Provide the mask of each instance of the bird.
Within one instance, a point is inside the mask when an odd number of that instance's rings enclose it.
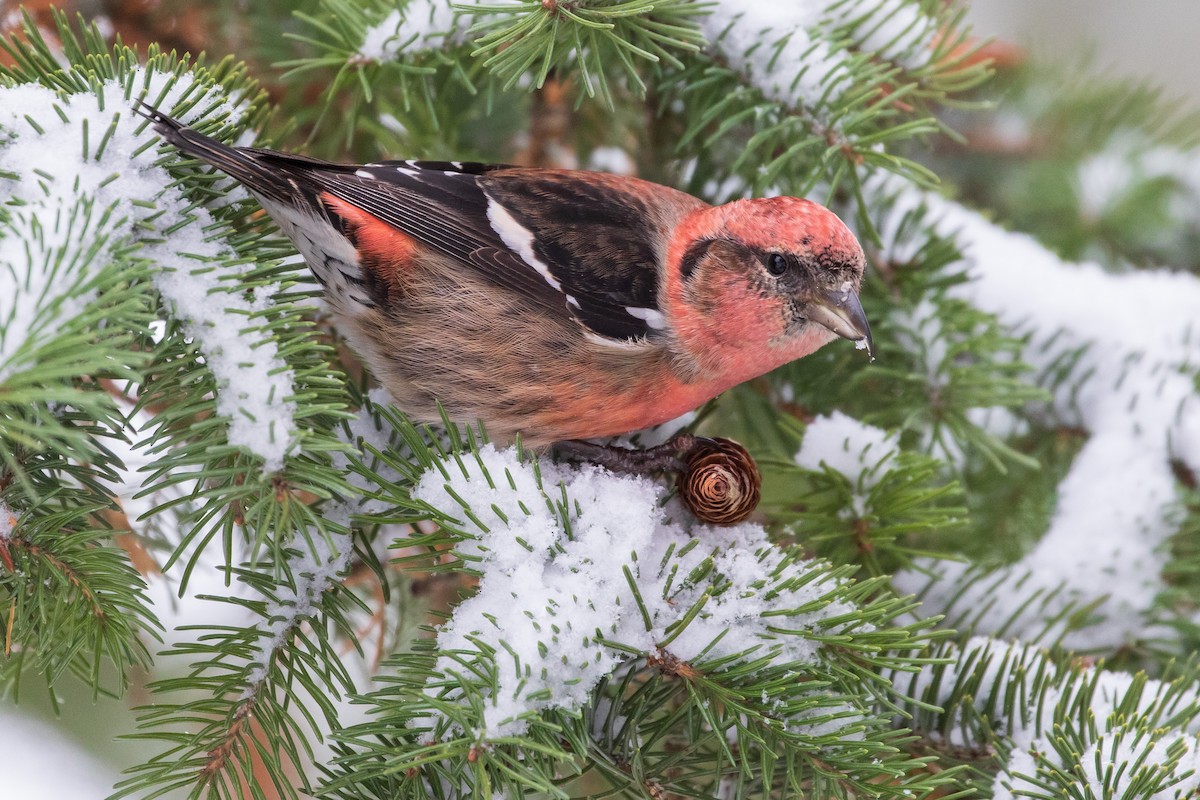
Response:
[[[494,443],[517,438],[530,448],[626,434],[672,420],[735,386],[813,352],[841,336],[873,352],[870,328],[858,296],[866,262],[861,245],[840,218],[817,202],[788,196],[742,199],[715,206],[677,189],[642,179],[599,172],[452,161],[406,160],[345,165],[269,149],[225,145],[142,101],[135,109],[169,145],[239,180],[293,243],[321,285],[336,326],[402,411],[417,421],[480,422]]]

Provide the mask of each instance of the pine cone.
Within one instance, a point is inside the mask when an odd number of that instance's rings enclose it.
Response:
[[[685,466],[679,473],[677,484],[680,499],[699,521],[719,525],[731,525],[744,521],[753,513],[760,499],[761,477],[754,460],[747,450],[737,442],[725,438],[701,439],[684,455]]]

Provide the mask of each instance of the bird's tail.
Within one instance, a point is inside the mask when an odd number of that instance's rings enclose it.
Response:
[[[134,111],[152,122],[155,130],[169,143],[184,153],[195,157],[219,169],[237,180],[256,194],[282,202],[295,202],[297,190],[295,185],[288,182],[277,165],[266,164],[268,151],[230,146],[189,128],[183,123],[140,100]]]
[[[134,111],[152,122],[156,131],[169,143],[184,153],[205,161],[239,181],[258,198],[263,208],[293,242],[323,286],[331,305],[349,315],[373,304],[366,294],[365,281],[355,245],[346,237],[343,220],[321,199],[325,190],[324,177],[354,171],[354,167],[266,149],[233,147],[190,129],[181,122],[145,103],[141,103]]]

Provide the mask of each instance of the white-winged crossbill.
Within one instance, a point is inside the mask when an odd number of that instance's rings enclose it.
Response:
[[[869,327],[857,295],[864,268],[863,250],[841,219],[819,204],[792,197],[740,200],[715,207],[678,190],[635,178],[585,171],[526,168],[458,162],[396,161],[348,166],[264,149],[231,147],[196,132],[148,105],[141,108],[167,142],[225,172],[244,184],[297,247],[320,282],[341,330],[402,409],[418,421],[437,421],[439,400],[453,420],[483,422],[491,437],[507,441],[519,433],[530,446],[626,433],[670,420],[734,386],[811,353],[838,336],[870,344]]]

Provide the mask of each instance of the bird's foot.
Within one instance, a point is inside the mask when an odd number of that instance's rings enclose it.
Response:
[[[636,449],[594,443],[582,440],[569,440],[556,443],[553,448],[554,453],[565,460],[592,463],[615,472],[635,474],[646,474],[666,472],[679,472],[685,468],[688,454],[702,438],[688,434],[678,434],[659,446],[643,449]]]
[[[594,463],[616,472],[643,474],[676,472],[676,486],[680,500],[700,521],[720,525],[729,525],[744,521],[754,512],[760,498],[761,476],[754,460],[744,447],[730,439],[701,437],[681,433],[661,445],[643,450],[596,444],[578,440],[559,442],[554,449],[557,454],[570,460]]]

